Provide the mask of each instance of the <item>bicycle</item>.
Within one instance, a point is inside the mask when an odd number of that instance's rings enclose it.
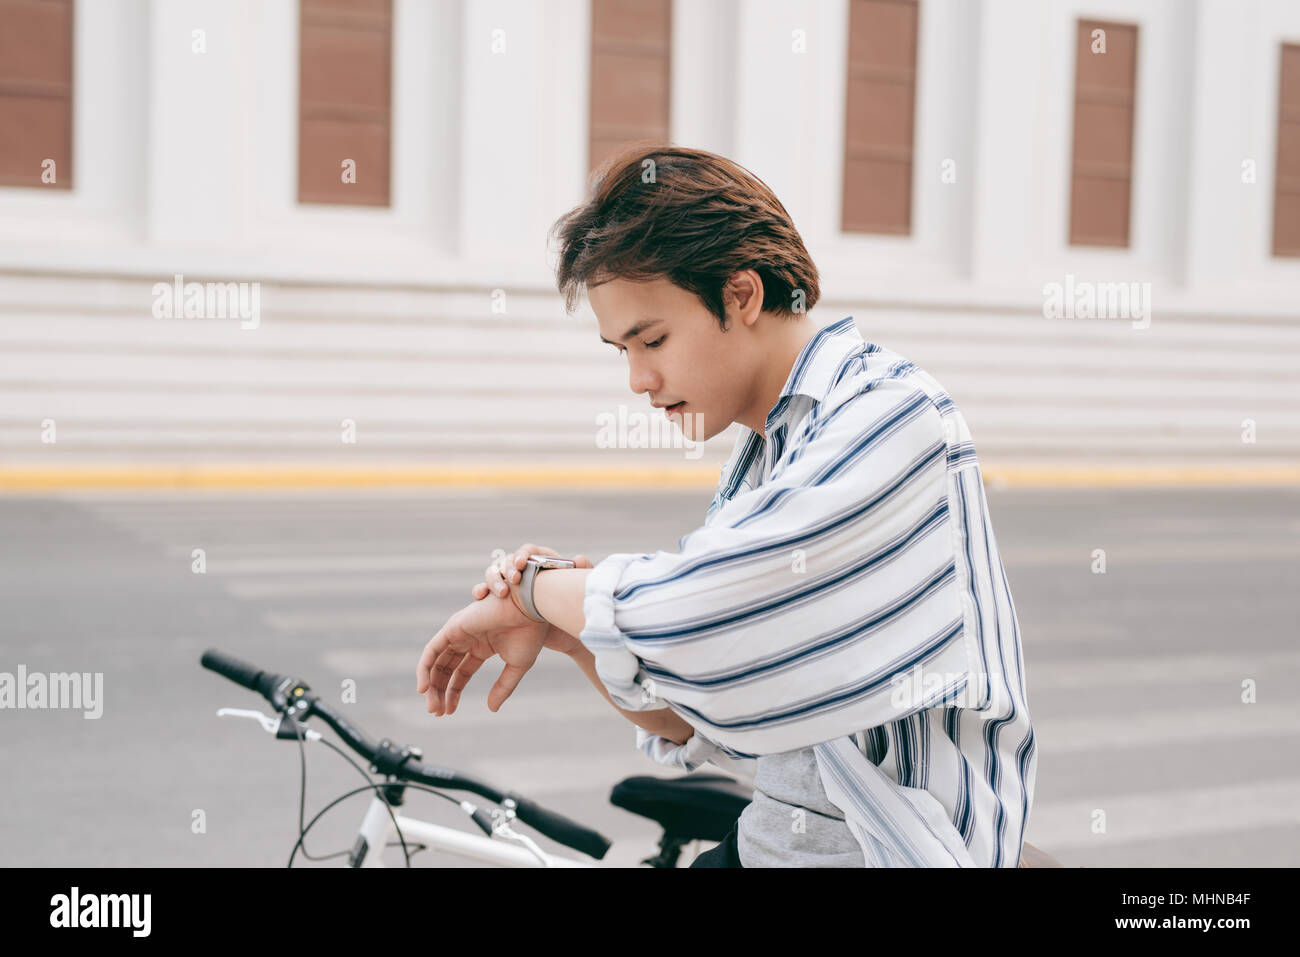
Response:
[[[253,719],[278,739],[292,739],[298,742],[302,767],[298,837],[286,866],[292,867],[300,849],[312,861],[347,855],[349,867],[384,867],[382,851],[395,843],[402,848],[406,866],[410,868],[412,851],[433,849],[506,867],[591,867],[604,858],[612,843],[596,831],[513,792],[505,792],[454,769],[424,764],[419,747],[397,746],[387,737],[374,744],[364,733],[326,705],[302,679],[264,671],[212,648],[201,656],[201,665],[262,696],[271,704],[279,719],[251,709],[221,708],[216,714]],[[728,775],[694,774],[675,779],[633,775],[615,785],[609,798],[615,806],[656,821],[664,829],[656,852],[638,863],[652,867],[683,867],[683,853],[693,860],[690,845],[723,840],[752,798],[752,791]],[[342,755],[368,783],[334,798],[305,826],[306,741],[320,742]],[[307,854],[304,842],[312,827],[332,808],[350,796],[370,790],[374,792],[351,849],[317,857]],[[399,814],[408,789],[432,793],[459,805],[485,837]],[[514,829],[516,821],[590,858],[592,862],[547,853],[531,837]],[[314,716],[321,720],[383,780],[375,781],[346,752],[305,723]],[[497,805],[490,813],[466,800],[459,800],[443,791],[467,791]]]

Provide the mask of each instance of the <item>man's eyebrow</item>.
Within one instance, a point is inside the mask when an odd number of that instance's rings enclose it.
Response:
[[[620,339],[621,342],[625,342],[635,336],[647,329],[664,320],[657,317],[653,317],[640,322],[627,331]],[[617,344],[604,338],[603,335],[599,339],[604,343],[614,345]]]

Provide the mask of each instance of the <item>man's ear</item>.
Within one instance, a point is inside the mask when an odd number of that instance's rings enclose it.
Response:
[[[729,317],[738,316],[745,324],[750,325],[757,321],[761,308],[750,308],[757,302],[761,307],[762,297],[762,280],[754,270],[744,270],[728,278],[723,290],[723,301]]]

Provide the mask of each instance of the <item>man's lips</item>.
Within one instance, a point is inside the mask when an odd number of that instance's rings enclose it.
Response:
[[[659,406],[664,410],[665,414],[669,414],[680,411],[686,405],[685,400],[683,400],[674,404],[666,406]]]

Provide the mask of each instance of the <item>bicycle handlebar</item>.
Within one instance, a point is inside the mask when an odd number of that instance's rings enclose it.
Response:
[[[208,649],[201,657],[201,665],[264,697],[278,711],[285,711],[295,701],[300,703],[304,717],[314,714],[327,723],[346,744],[380,770],[396,777],[447,789],[469,791],[496,803],[513,801],[517,818],[553,840],[596,859],[602,859],[611,842],[597,832],[515,793],[504,793],[488,784],[449,768],[423,764],[405,752],[395,751],[386,740],[377,745],[371,742],[364,733],[324,704],[301,680],[265,671],[215,649]]]

